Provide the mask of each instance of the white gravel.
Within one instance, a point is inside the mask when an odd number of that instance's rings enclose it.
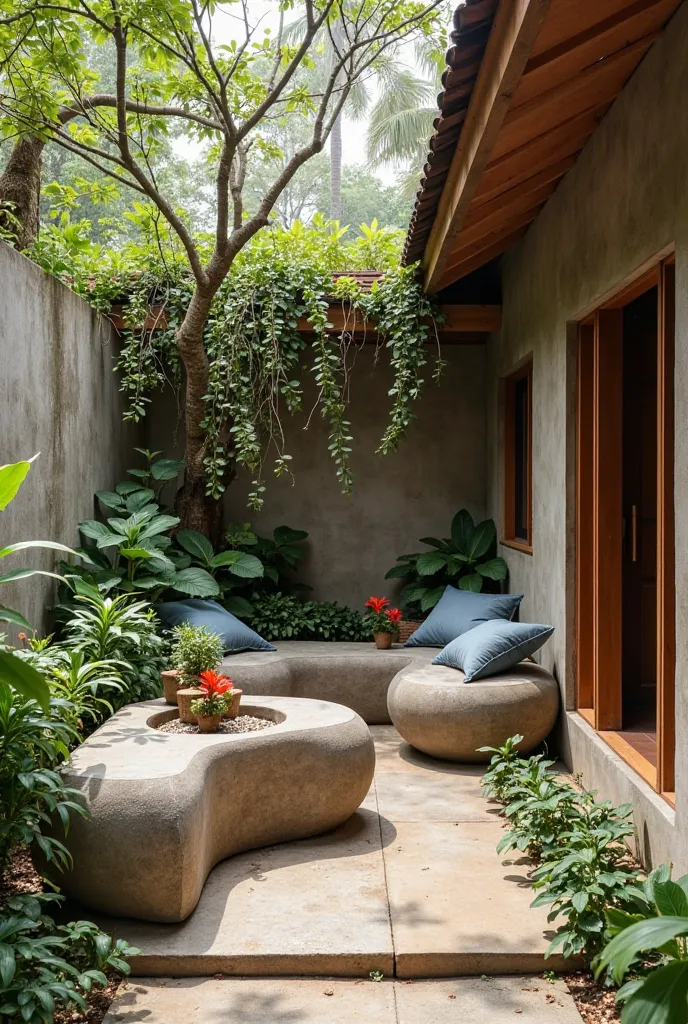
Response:
[[[236,719],[221,720],[218,732],[231,734],[259,731],[277,724],[269,719],[240,714]],[[186,724],[176,718],[157,727],[159,731],[167,733],[181,733],[198,735],[200,731],[197,725]]]

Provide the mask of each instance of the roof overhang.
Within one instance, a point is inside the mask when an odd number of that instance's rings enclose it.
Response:
[[[595,4],[571,0],[470,0],[455,13],[454,45],[448,53],[438,120],[405,248],[405,263],[422,258],[426,290],[434,294],[504,252],[523,234],[555,190],[608,109],[682,0],[595,0]]]

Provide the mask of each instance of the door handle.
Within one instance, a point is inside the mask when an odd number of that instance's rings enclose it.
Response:
[[[631,526],[631,555],[633,563],[637,561],[637,505],[632,505]]]

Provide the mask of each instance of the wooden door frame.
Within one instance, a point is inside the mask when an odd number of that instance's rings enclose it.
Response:
[[[653,265],[634,275],[603,303],[578,322],[576,453],[576,631],[576,702],[578,711],[644,779],[673,804],[675,744],[675,590],[674,515],[674,394],[675,269],[673,252],[664,254]],[[657,769],[639,755],[618,733],[621,727],[622,701],[622,504],[622,308],[655,285],[658,290],[657,345],[657,740]]]

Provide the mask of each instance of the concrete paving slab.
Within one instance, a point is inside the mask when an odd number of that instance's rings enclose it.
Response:
[[[143,951],[131,962],[136,975],[186,977],[222,973],[237,975],[309,975],[366,976],[372,969],[392,974],[393,952],[382,856],[379,820],[374,811],[363,809],[332,833],[314,838],[256,850],[224,861],[211,872],[196,911],[182,924],[165,925],[108,919],[101,923]],[[394,829],[389,826],[386,841],[392,842]]]
[[[540,978],[516,977],[492,977],[488,978],[460,978],[443,981],[399,982],[395,985],[398,1024],[494,1024],[512,1024],[516,1020],[522,1024],[581,1024],[581,1017],[564,982],[549,983]]]
[[[553,932],[546,920],[547,909],[530,909],[533,894],[526,873],[528,865],[525,857],[499,857],[494,850],[503,832],[499,822],[397,822],[392,826],[382,821],[383,846],[398,978],[464,975],[530,973],[546,968],[561,969],[565,961],[553,955],[546,963],[543,958]],[[393,827],[395,838],[385,832]]]
[[[475,821],[490,822],[498,819],[499,807],[486,801],[481,790],[480,777],[459,772],[447,775],[402,773],[378,773],[376,784],[379,811],[381,816],[395,822],[446,821]]]
[[[427,776],[429,772],[435,775],[472,774],[479,780],[484,773],[484,766],[476,765],[470,766],[437,759],[424,754],[405,742],[394,727],[390,725],[369,726],[375,744],[376,758],[376,774],[391,772]]]
[[[220,980],[199,978],[181,980],[147,979],[122,986],[105,1019],[106,1024],[263,1024],[396,1024],[393,986],[391,982],[345,981],[334,979],[236,979]]]
[[[472,978],[409,982],[327,979],[259,979],[237,978],[220,980],[209,978],[175,980],[165,979],[143,979],[123,984],[105,1020],[105,1024],[292,1024],[432,1024],[511,1024],[515,1019],[524,1024],[581,1024],[581,1018],[563,982],[547,983],[540,978],[499,977],[486,979]]]

